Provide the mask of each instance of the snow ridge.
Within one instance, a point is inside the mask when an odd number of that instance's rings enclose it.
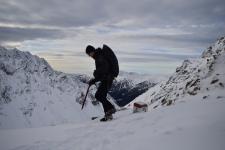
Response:
[[[79,75],[66,74],[61,72],[55,71],[52,68],[44,59],[33,55],[28,52],[22,52],[17,49],[13,49],[9,50],[2,47],[0,49],[0,128],[14,128],[35,127],[53,125],[69,122],[81,122],[79,121],[89,120],[92,115],[99,115],[101,108],[90,104],[81,112],[81,106],[78,99],[87,88],[87,84],[81,81]],[[88,99],[92,99],[93,95],[92,88]],[[89,103],[91,100],[87,100]]]
[[[191,96],[196,95],[200,93],[204,93],[202,99],[206,99],[214,94],[211,92],[217,91],[217,95],[214,95],[217,99],[225,97],[224,91],[225,81],[225,72],[224,68],[225,62],[225,38],[221,36],[221,38],[217,40],[214,44],[205,50],[202,54],[201,58],[184,60],[183,64],[177,68],[175,73],[165,82],[162,82],[151,89],[134,100],[130,105],[136,101],[146,101],[149,105],[154,103],[154,107],[161,105],[172,105],[175,101],[187,96]]]

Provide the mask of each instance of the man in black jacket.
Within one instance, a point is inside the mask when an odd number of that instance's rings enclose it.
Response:
[[[114,106],[107,100],[107,93],[109,90],[111,88],[114,77],[112,75],[111,70],[111,66],[109,62],[104,55],[103,52],[104,48],[103,51],[101,48],[95,49],[93,46],[89,45],[88,45],[86,49],[86,53],[95,60],[95,63],[96,69],[93,74],[94,76],[94,78],[89,81],[89,85],[96,84],[94,83],[100,81],[100,86],[99,86],[95,95],[95,98],[102,103],[104,109],[105,115],[100,121],[107,121],[113,119],[113,118],[112,114],[116,112],[116,110]]]

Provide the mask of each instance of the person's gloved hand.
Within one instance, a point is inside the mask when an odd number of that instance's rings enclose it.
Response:
[[[90,86],[94,84],[95,84],[96,80],[95,82],[95,79],[91,79],[88,84],[90,85],[88,86]]]

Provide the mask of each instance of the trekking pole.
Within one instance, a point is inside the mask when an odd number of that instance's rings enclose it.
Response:
[[[89,91],[89,89],[91,85],[89,85],[87,90],[86,93],[85,98],[84,98],[81,110],[82,110],[86,101],[87,95]]]

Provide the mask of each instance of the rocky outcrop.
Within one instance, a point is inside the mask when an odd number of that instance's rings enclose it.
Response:
[[[202,53],[201,58],[184,60],[183,64],[179,67],[177,67],[175,73],[165,82],[159,84],[135,100],[147,101],[149,105],[155,102],[159,102],[160,105],[171,105],[177,100],[181,99],[182,97],[198,95],[200,93],[206,94],[201,98],[205,99],[210,96],[210,94],[215,90],[219,90],[223,91],[225,83],[225,68],[224,70],[225,62],[225,38],[223,37],[216,41],[214,45],[213,45],[208,48]],[[222,94],[217,96],[217,97],[221,97]],[[223,93],[225,92],[220,92]]]

